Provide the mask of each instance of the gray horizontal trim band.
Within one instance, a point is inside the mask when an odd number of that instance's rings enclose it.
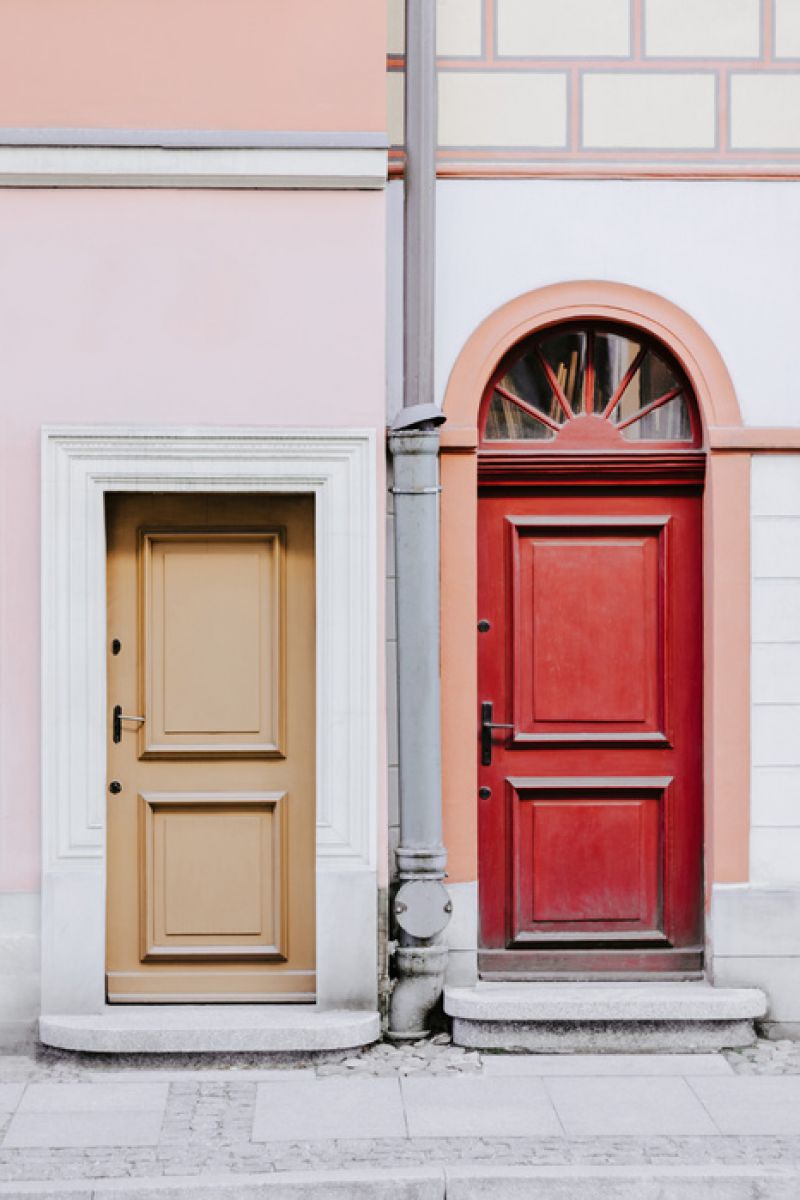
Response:
[[[350,147],[244,147],[70,146],[0,146],[0,187],[69,187],[296,188],[380,189],[385,187],[387,175],[387,153],[385,149]]]
[[[317,131],[124,129],[84,127],[0,127],[0,146],[107,147],[127,147],[187,149],[208,148],[237,149],[388,149],[388,137],[384,132],[362,131]]]

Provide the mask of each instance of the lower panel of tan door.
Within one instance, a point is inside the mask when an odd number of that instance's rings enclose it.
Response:
[[[240,793],[142,793],[138,798],[139,912],[128,912],[127,921],[138,926],[139,959],[144,970],[108,970],[109,1000],[147,1002],[274,999],[284,1001],[313,999],[315,976],[312,959],[304,970],[297,954],[290,956],[288,830],[291,800],[286,792]]]

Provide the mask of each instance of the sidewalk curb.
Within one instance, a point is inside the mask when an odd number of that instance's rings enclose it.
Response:
[[[358,1200],[444,1200],[444,1171],[440,1168],[403,1169],[279,1172],[269,1174],[109,1179],[56,1182],[0,1183],[0,1200],[30,1200],[35,1197],[45,1200],[164,1200],[250,1200],[346,1200]]]
[[[691,1166],[662,1166],[642,1165],[614,1167],[594,1166],[511,1167],[447,1167],[445,1200],[796,1200],[800,1194],[800,1167],[726,1166],[699,1163]]]
[[[800,1167],[696,1165],[671,1167],[636,1166],[614,1167],[497,1167],[477,1166],[275,1173],[257,1175],[88,1180],[78,1181],[0,1183],[0,1200],[134,1200],[279,1200],[460,1200],[796,1200],[800,1192]]]

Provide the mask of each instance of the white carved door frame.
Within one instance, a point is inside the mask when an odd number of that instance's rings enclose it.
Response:
[[[46,1014],[96,1014],[105,1008],[106,608],[104,494],[110,491],[312,493],[315,497],[317,631],[317,935],[318,1007],[377,1007],[376,931],[377,741],[380,721],[377,709],[377,632],[376,436],[373,430],[277,430],[273,429],[67,426],[44,428],[42,436],[42,814],[43,818],[42,1011]]]

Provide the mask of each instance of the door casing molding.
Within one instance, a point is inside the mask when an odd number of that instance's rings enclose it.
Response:
[[[376,436],[372,429],[311,430],[196,427],[89,426],[46,427],[42,434],[42,825],[43,831],[42,1008],[44,1013],[97,1013],[105,1004],[106,596],[105,493],[110,491],[305,493],[314,494],[317,625],[317,935],[318,1005],[372,1008],[376,1002],[377,690],[378,655],[377,632]]]

